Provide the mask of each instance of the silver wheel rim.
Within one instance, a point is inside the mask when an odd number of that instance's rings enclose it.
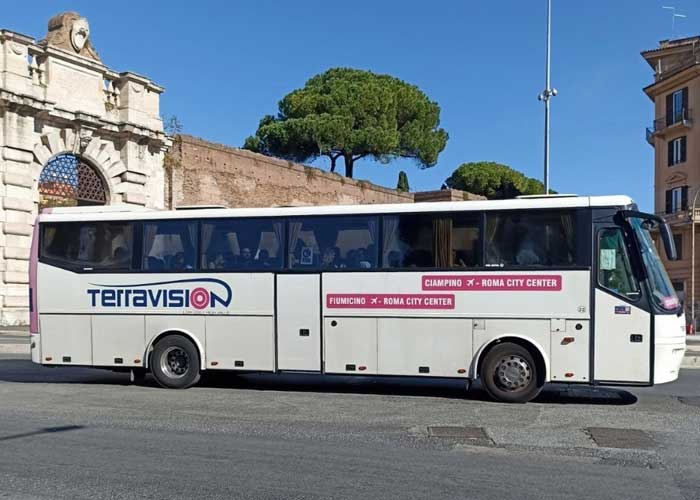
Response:
[[[171,378],[181,378],[185,376],[189,368],[189,354],[183,349],[177,346],[173,346],[166,349],[162,354],[160,358],[160,365],[162,373]]]
[[[506,391],[511,392],[519,391],[525,389],[530,383],[532,379],[532,371],[529,361],[518,355],[509,355],[501,358],[498,363],[496,368],[495,379],[500,388]]]

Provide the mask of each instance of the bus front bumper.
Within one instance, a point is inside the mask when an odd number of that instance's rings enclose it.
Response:
[[[660,384],[670,382],[677,379],[686,348],[685,338],[680,339],[676,338],[669,338],[667,339],[657,339],[654,348],[654,384]]]

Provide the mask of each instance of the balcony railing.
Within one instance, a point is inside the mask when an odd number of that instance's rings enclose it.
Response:
[[[684,107],[683,109],[674,111],[669,115],[655,119],[653,123],[652,127],[646,128],[646,139],[649,144],[654,145],[654,137],[658,135],[662,135],[667,129],[678,126],[688,127],[692,126],[692,110]]]

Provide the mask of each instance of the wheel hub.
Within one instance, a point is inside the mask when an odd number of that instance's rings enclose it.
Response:
[[[187,373],[189,366],[189,356],[186,351],[179,347],[173,346],[164,351],[161,357],[161,364],[162,372],[172,378],[178,378],[182,377]]]
[[[508,391],[516,391],[521,390],[528,386],[532,378],[532,370],[527,360],[517,355],[509,355],[501,359],[498,364],[496,370],[496,380],[501,388]]]

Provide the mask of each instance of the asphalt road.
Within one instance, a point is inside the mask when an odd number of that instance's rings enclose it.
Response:
[[[604,389],[549,387],[536,402],[525,405],[506,405],[488,402],[477,387],[467,394],[462,383],[300,376],[214,377],[187,391],[162,390],[148,380],[145,386],[128,385],[128,375],[80,368],[39,368],[22,355],[0,355],[0,499],[108,498],[349,499],[458,499],[477,498],[512,499],[700,499],[700,370],[684,371],[675,384],[643,389]]]

